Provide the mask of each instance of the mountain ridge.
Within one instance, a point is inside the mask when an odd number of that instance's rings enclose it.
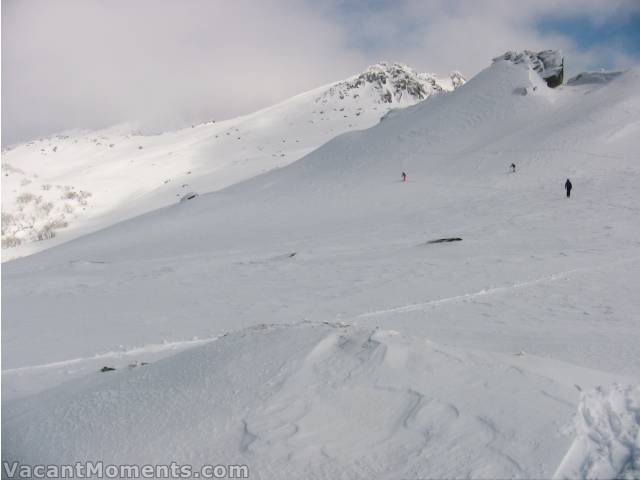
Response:
[[[23,143],[4,150],[2,157],[3,206],[2,237],[3,261],[35,252],[153,209],[168,205],[194,190],[200,193],[216,190],[295,161],[340,133],[371,127],[392,108],[404,108],[438,94],[453,90],[465,82],[458,72],[442,81],[432,74],[419,74],[405,64],[382,62],[369,67],[359,74],[294,96],[287,100],[246,115],[223,121],[210,121],[176,130],[155,134],[145,134],[137,128],[125,124],[95,131],[71,131]]]

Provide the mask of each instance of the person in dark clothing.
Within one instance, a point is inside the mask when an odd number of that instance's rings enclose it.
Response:
[[[514,174],[516,171],[516,167],[515,163],[512,163],[510,166],[511,169]]]
[[[406,182],[407,180],[407,176],[405,172],[402,172],[401,178],[402,176],[402,182]]]
[[[570,196],[571,191],[572,187],[572,184],[570,180],[571,179],[567,179],[565,183],[565,186],[567,198],[571,197]]]

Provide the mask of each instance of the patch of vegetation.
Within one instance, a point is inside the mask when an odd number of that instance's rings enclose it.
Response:
[[[47,240],[55,237],[57,229],[65,228],[69,225],[63,216],[62,218],[51,220],[44,224],[35,234],[35,240],[40,241]]]
[[[16,197],[16,202],[19,204],[27,204],[35,200],[37,198],[36,197],[33,193],[27,192],[21,194]]]
[[[88,202],[87,199],[93,195],[89,192],[81,190],[77,192],[73,190],[66,190],[64,194],[61,197],[61,199],[66,200],[76,200],[81,206],[86,206]]]

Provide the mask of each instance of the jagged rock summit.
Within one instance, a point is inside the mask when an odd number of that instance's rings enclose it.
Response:
[[[369,67],[359,74],[333,85],[315,100],[320,103],[326,103],[335,96],[342,100],[349,98],[356,100],[362,96],[364,92],[370,92],[374,95],[376,103],[387,104],[412,104],[425,99],[436,93],[451,91],[466,83],[466,79],[457,71],[451,72],[448,78],[439,78],[429,73],[419,73],[407,65],[400,63],[391,63],[382,61]]]
[[[563,73],[564,68],[563,63],[564,58],[560,50],[546,50],[538,52],[534,52],[529,50],[525,50],[522,52],[509,51],[502,55],[493,59],[493,62],[504,60],[510,61],[516,64],[527,64],[542,77],[550,88],[555,88],[563,83]]]

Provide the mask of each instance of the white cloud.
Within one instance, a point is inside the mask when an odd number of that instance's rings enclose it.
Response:
[[[357,52],[344,47],[342,28],[316,14],[300,2],[282,0],[267,2],[240,1],[226,2],[191,0],[183,2],[154,1],[56,1],[10,0],[2,2],[3,14],[2,24],[3,139],[7,141],[78,126],[95,127],[132,119],[157,127],[172,127],[190,121],[233,116],[266,106],[317,85],[341,78],[352,73],[354,66],[365,62]]]

